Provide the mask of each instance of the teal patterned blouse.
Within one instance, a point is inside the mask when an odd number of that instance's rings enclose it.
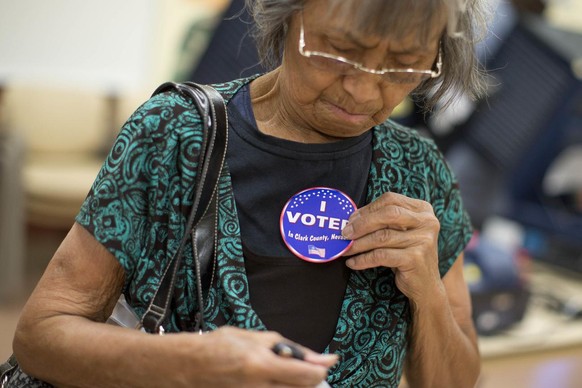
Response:
[[[155,291],[162,272],[175,252],[183,235],[192,199],[201,141],[201,128],[199,115],[189,100],[175,93],[165,93],[151,98],[130,117],[122,129],[86,199],[76,220],[84,227],[119,260],[126,273],[124,293],[138,314],[143,314]],[[327,382],[336,387],[397,387],[400,381],[407,345],[407,332],[411,319],[408,299],[396,288],[394,276],[390,268],[375,268],[361,271],[353,271],[350,277],[334,336],[326,350],[340,355],[340,361],[330,372]],[[367,203],[371,202],[386,192],[391,191],[430,202],[441,224],[438,253],[441,277],[445,275],[465,246],[471,235],[470,221],[462,206],[457,183],[443,157],[434,144],[412,130],[388,121],[374,128],[373,159],[369,173]],[[250,305],[249,288],[245,272],[239,226],[229,171],[225,168],[219,182],[219,216],[216,282],[204,304],[205,318],[211,330],[223,325],[260,330],[267,329]],[[197,308],[195,275],[190,248],[187,248],[174,295],[175,310],[165,328],[169,331],[192,331]],[[227,101],[252,78],[215,85]]]

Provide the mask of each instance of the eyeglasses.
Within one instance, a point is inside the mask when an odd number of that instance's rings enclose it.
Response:
[[[442,50],[440,46],[435,66],[437,70],[421,70],[410,68],[403,69],[383,68],[378,70],[365,67],[362,63],[355,62],[343,57],[319,51],[315,51],[305,50],[305,35],[303,21],[303,16],[301,13],[301,26],[299,42],[299,53],[310,60],[310,64],[321,70],[332,71],[344,75],[352,75],[358,70],[364,72],[381,76],[386,82],[400,84],[419,83],[432,78],[436,78],[440,76],[442,72]]]

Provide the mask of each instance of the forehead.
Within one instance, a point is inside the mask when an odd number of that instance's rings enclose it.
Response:
[[[443,0],[309,0],[305,2],[304,19],[308,22],[317,24],[320,28],[348,32],[352,35],[364,38],[408,40],[425,45],[440,38],[445,28],[447,21],[448,10]]]

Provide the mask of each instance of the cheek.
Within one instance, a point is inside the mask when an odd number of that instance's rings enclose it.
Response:
[[[312,68],[305,59],[295,52],[296,48],[287,44],[281,67],[281,72],[283,85],[289,92],[290,96],[295,103],[303,107],[313,105],[324,92],[333,82],[333,78],[327,74]]]
[[[296,101],[301,105],[309,105],[313,104],[328,91],[332,88],[338,77],[333,77],[327,74],[320,74],[320,72],[304,68],[303,71],[294,72],[291,84],[292,90]]]

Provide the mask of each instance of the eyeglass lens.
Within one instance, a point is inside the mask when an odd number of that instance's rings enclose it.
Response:
[[[404,69],[391,68],[379,70],[374,70],[366,68],[360,63],[329,53],[322,47],[317,47],[318,40],[314,39],[309,43],[317,50],[306,49],[306,42],[303,20],[301,20],[301,32],[299,46],[299,50],[302,55],[308,58],[311,65],[321,70],[333,72],[345,75],[351,75],[360,72],[366,72],[379,75],[386,81],[392,83],[420,83],[430,78],[440,76],[440,68],[436,73],[431,70],[422,70],[410,68]],[[439,51],[438,66],[440,67],[440,53]]]
[[[360,71],[354,64],[344,62],[339,59],[325,57],[315,53],[311,52],[308,58],[309,62],[315,67],[321,70],[335,72],[344,75],[350,75],[355,74]],[[431,78],[431,74],[427,73],[413,72],[411,68],[409,72],[389,72],[379,75],[385,80],[391,83],[416,83],[424,81]]]

